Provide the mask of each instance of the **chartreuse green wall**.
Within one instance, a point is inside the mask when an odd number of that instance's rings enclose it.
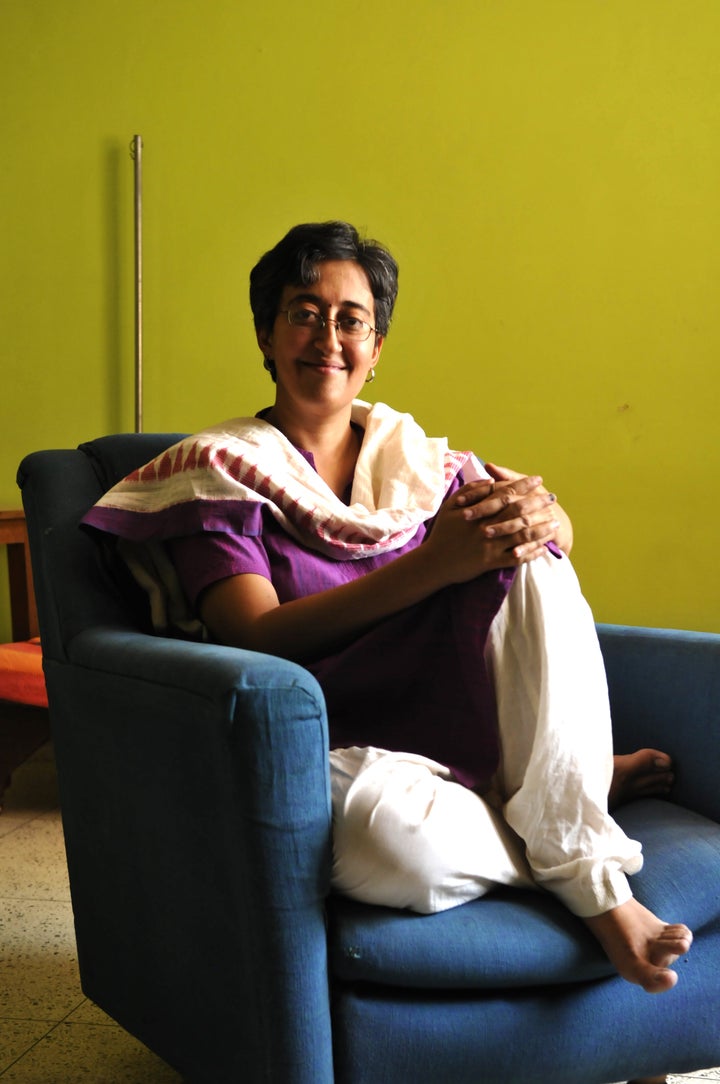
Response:
[[[2,271],[2,425],[0,429],[0,503],[16,505],[15,468],[23,453],[133,426],[132,135],[144,136],[146,430],[190,430],[265,406],[272,394],[251,332],[246,277],[255,259],[296,221],[344,216],[390,245],[401,263],[401,292],[395,323],[370,394],[415,414],[428,431],[515,468],[542,473],[576,521],[576,565],[599,620],[718,630],[720,590],[715,543],[720,531],[718,429],[720,326],[720,4],[711,0],[375,0],[353,5],[318,0],[309,6],[281,0],[0,0]]]

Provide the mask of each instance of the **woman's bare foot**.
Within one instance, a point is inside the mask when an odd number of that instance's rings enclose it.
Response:
[[[666,924],[636,900],[632,898],[625,903],[602,914],[584,920],[596,937],[620,975],[628,981],[640,985],[647,993],[660,993],[670,990],[677,982],[678,976],[669,966],[689,950],[692,940],[692,932],[684,924]]]
[[[618,755],[614,756],[614,770],[608,797],[609,808],[611,809],[637,798],[646,797],[664,797],[669,793],[674,781],[671,758],[663,752],[652,749],[641,749],[632,754]]]

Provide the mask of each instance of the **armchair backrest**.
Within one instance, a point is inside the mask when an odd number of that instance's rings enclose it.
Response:
[[[181,439],[186,434],[122,434],[98,438],[73,450],[40,451],[28,455],[19,466],[18,483],[22,491],[33,560],[33,573],[37,589],[39,622],[44,654],[47,658],[66,659],[68,642],[80,631],[98,625],[149,629],[147,607],[121,562],[113,558],[110,548],[99,545],[97,539],[79,525],[84,513],[116,482]]]

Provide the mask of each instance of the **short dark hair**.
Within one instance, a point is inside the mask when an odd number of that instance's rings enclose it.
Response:
[[[318,281],[318,264],[331,260],[350,260],[359,264],[367,275],[375,304],[375,324],[378,335],[387,336],[398,289],[398,266],[390,252],[376,241],[362,239],[354,226],[342,221],[296,225],[274,247],[263,255],[250,273],[250,302],[256,329],[268,332],[272,329],[277,315],[283,290],[287,285],[308,286]]]

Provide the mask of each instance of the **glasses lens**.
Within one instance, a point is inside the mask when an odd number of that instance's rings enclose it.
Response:
[[[292,325],[307,328],[320,328],[324,325],[321,315],[315,310],[302,305],[290,306],[287,312],[288,320]]]
[[[369,336],[371,329],[370,325],[360,319],[353,317],[347,317],[340,319],[337,323],[338,331],[341,333],[343,338],[357,340],[365,340]]]

